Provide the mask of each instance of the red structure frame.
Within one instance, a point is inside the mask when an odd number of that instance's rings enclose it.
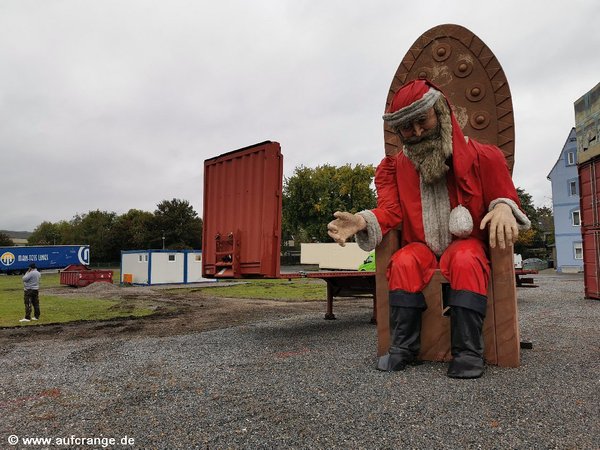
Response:
[[[204,205],[202,273],[205,278],[232,278],[255,277],[278,278],[280,269],[281,218],[283,159],[279,143],[267,141],[207,159],[204,164]]]

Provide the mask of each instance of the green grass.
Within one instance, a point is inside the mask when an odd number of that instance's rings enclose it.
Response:
[[[104,320],[122,317],[140,317],[152,314],[154,310],[129,300],[110,300],[85,297],[63,297],[44,293],[44,288],[58,287],[69,289],[60,285],[59,273],[43,273],[41,281],[40,302],[41,316],[40,321],[36,321],[22,323],[18,322],[24,315],[23,290],[21,276],[0,276],[0,327],[25,326],[34,326],[40,324],[62,323],[85,320]],[[236,284],[222,287],[168,289],[174,293],[197,292],[207,297],[248,298],[280,300],[323,300],[327,299],[326,282],[319,280],[301,278],[288,281],[287,279],[261,280],[245,279]],[[113,280],[119,280],[119,270],[113,270]],[[224,280],[228,282],[235,282],[239,280]]]
[[[287,279],[265,280],[250,280],[246,279],[239,283],[230,286],[201,288],[191,288],[187,290],[190,292],[201,292],[203,295],[215,297],[240,298],[272,299],[279,300],[325,300],[327,297],[326,282],[319,280],[293,279],[289,282]]]
[[[154,310],[140,306],[131,302],[116,300],[96,299],[82,296],[69,298],[49,295],[45,295],[43,288],[60,286],[59,273],[43,273],[41,281],[40,302],[41,317],[39,321],[20,323],[19,319],[24,317],[23,287],[21,276],[0,276],[0,327],[21,326],[34,326],[40,324],[62,323],[85,320],[104,320],[128,316],[140,317],[152,314]]]
[[[19,291],[22,293],[23,289],[22,276],[20,275],[0,275],[0,295],[4,295],[4,292]],[[58,273],[49,273],[51,274],[42,273],[41,286],[46,287],[56,287],[60,286],[60,279]]]

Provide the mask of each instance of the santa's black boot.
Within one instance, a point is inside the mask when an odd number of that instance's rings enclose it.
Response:
[[[379,358],[377,364],[377,369],[384,371],[400,371],[405,369],[407,365],[414,365],[419,363],[418,356],[420,349],[421,315],[426,306],[425,301],[422,293],[410,293],[402,291],[390,291],[390,320],[391,342],[389,352]]]
[[[458,378],[465,379],[478,378],[484,373],[484,348],[482,331],[487,298],[479,294],[469,291],[456,291],[450,290],[449,304],[451,305],[451,351],[453,358],[449,365],[447,375],[452,378]]]

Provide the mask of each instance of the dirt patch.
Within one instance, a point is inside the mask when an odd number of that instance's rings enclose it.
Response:
[[[122,287],[107,283],[95,283],[83,288],[72,288],[62,287],[41,289],[43,315],[43,295],[116,300],[120,303],[116,307],[122,310],[138,305],[156,310],[153,315],[141,318],[126,317],[102,321],[83,321],[52,325],[37,324],[33,326],[0,329],[0,346],[17,340],[62,339],[66,340],[105,336],[121,335],[167,336],[199,332],[315,312],[322,321],[326,310],[326,301],[311,301],[223,298],[209,295],[211,290],[200,290],[195,286],[180,287],[176,286],[142,286]],[[365,317],[371,312],[372,300],[367,298],[336,298],[334,312],[341,313],[348,308],[365,308]]]

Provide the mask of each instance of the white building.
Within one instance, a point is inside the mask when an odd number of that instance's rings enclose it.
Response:
[[[120,283],[126,283],[146,285],[163,284],[184,284],[215,280],[202,278],[202,252],[198,250],[132,250],[121,252],[121,260]]]

